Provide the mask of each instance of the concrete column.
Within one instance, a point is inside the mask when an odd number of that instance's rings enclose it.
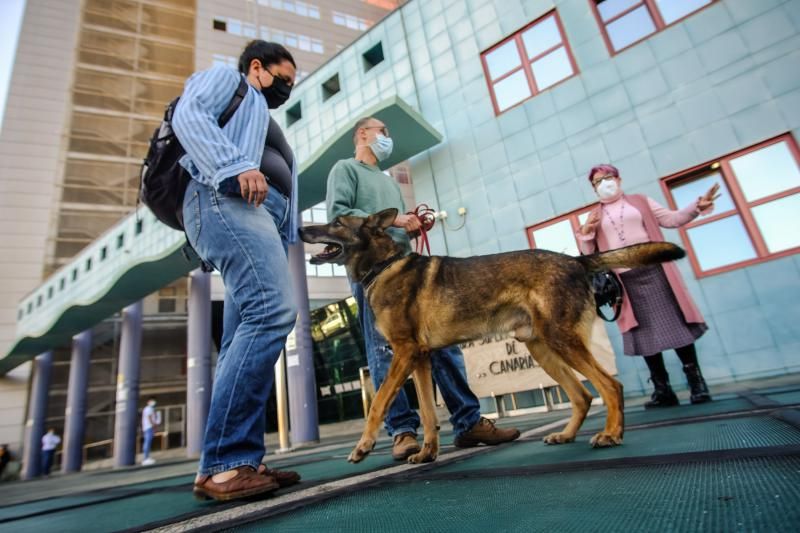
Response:
[[[24,442],[24,451],[22,479],[31,479],[41,475],[41,441],[46,429],[45,426],[52,369],[52,352],[48,351],[41,354],[34,359],[33,378],[29,401],[28,417],[26,422]]]
[[[188,308],[187,341],[187,382],[186,437],[187,456],[196,457],[201,455],[212,390],[211,355],[211,275],[198,269],[190,273],[190,282]]]
[[[291,450],[291,443],[289,433],[289,420],[288,397],[286,386],[286,353],[284,349],[274,367],[275,375],[274,387],[276,394],[279,446],[278,453],[284,453]]]
[[[319,441],[319,431],[317,401],[317,390],[313,357],[313,350],[310,332],[310,315],[308,291],[306,275],[304,246],[302,241],[289,246],[289,265],[291,274],[293,293],[298,310],[298,317],[294,332],[287,338],[286,353],[286,361],[291,431],[291,440],[294,446]]]
[[[83,457],[82,448],[84,439],[88,381],[90,360],[92,345],[92,333],[90,329],[73,337],[67,400],[67,405],[65,411],[65,422],[62,459],[62,472],[76,472],[81,470]]]
[[[137,429],[139,425],[138,407],[139,387],[139,377],[142,331],[142,302],[139,301],[123,309],[117,382],[115,427],[114,440],[114,466],[118,467],[131,465],[135,464]]]

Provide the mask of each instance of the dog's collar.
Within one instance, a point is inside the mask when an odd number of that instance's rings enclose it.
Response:
[[[366,275],[362,278],[361,283],[362,287],[367,290],[379,275],[395,262],[405,256],[405,255],[402,251],[386,260],[373,265]]]

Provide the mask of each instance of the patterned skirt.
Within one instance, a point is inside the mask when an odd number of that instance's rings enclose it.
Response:
[[[622,273],[620,277],[624,285],[638,325],[623,334],[624,354],[629,355],[653,355],[665,350],[679,348],[693,343],[708,330],[706,323],[687,323],[661,266],[648,267],[635,269]]]

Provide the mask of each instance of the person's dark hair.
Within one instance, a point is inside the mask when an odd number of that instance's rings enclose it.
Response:
[[[289,61],[296,69],[296,64],[290,52],[281,44],[259,40],[252,40],[244,49],[239,60],[239,71],[247,76],[252,60],[258,59],[265,68],[271,65],[277,65],[285,60]]]
[[[154,401],[157,399],[153,396],[149,396],[147,400],[148,401],[152,400]]]
[[[368,117],[363,117],[357,120],[354,127],[353,132],[353,141],[356,145],[356,138],[358,130],[366,125],[369,121],[374,118],[370,116],[366,116]]]

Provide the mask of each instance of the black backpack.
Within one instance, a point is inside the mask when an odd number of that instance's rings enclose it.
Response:
[[[162,123],[155,131],[150,139],[149,148],[141,169],[140,182],[140,200],[149,207],[159,221],[176,230],[184,231],[182,211],[184,195],[191,177],[178,162],[186,153],[175,134],[171,124],[174,112],[180,97],[177,97],[167,105]],[[245,77],[241,76],[239,85],[228,106],[217,121],[220,128],[224,127],[238,108],[248,91],[248,84]]]

